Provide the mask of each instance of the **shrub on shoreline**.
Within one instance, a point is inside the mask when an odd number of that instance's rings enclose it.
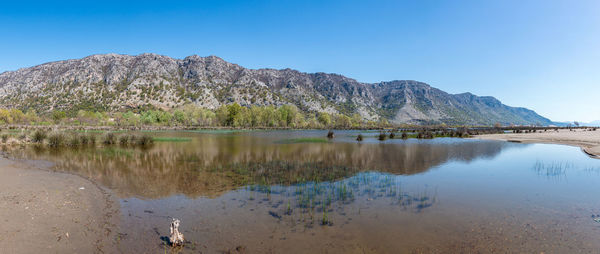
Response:
[[[38,128],[33,134],[32,141],[35,143],[42,143],[45,138],[46,140],[47,135],[43,130],[39,130]]]
[[[51,147],[55,148],[61,146],[64,142],[65,138],[64,134],[60,133],[53,133],[48,136],[48,146]]]
[[[363,141],[363,135],[362,134],[358,134],[357,139],[356,140],[360,142],[361,141]]]
[[[110,132],[109,132],[105,134],[102,141],[104,145],[114,145],[116,142],[116,137],[114,133]]]

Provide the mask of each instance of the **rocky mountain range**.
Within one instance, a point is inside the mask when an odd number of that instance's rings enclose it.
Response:
[[[112,111],[151,107],[167,109],[189,104],[214,109],[224,104],[236,102],[244,106],[293,104],[305,112],[325,112],[351,115],[356,114],[367,120],[388,119],[392,123],[433,124],[442,123],[453,124],[491,125],[498,122],[504,124],[551,124],[551,121],[526,108],[512,107],[503,104],[493,97],[480,97],[470,93],[450,94],[422,82],[407,80],[399,80],[376,83],[364,83],[338,74],[316,73],[305,73],[290,69],[248,69],[215,56],[201,57],[195,55],[180,59],[154,54],[128,55],[104,54],[90,56],[80,59],[52,62],[0,74],[0,104],[5,107],[16,107],[26,110],[32,108],[40,112],[55,110],[72,111],[82,109],[89,110]]]

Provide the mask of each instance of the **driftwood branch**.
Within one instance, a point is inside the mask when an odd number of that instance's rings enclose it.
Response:
[[[173,219],[170,226],[170,235],[169,239],[172,246],[176,246],[183,245],[184,241],[184,235],[179,231],[180,221],[180,220],[173,218]]]

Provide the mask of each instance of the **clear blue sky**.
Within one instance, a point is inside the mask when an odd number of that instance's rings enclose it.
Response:
[[[556,121],[588,121],[600,119],[600,0],[557,1],[544,0],[409,1],[305,1],[180,1],[136,1],[84,3],[79,1],[50,3],[10,1],[0,3],[0,72],[31,66],[50,61],[77,58],[100,53],[136,54],[150,52],[181,58],[190,55],[215,55],[249,68],[292,68],[307,72],[324,72],[339,73],[366,83],[399,79],[419,80],[451,93],[471,92],[478,95],[491,95],[512,106],[525,106]]]

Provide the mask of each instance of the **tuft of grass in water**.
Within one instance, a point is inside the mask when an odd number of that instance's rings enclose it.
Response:
[[[65,137],[63,133],[53,133],[48,136],[48,146],[52,147],[54,148],[59,147],[65,143]]]
[[[89,139],[87,135],[80,135],[79,137],[81,145],[83,145],[84,146],[89,144]]]
[[[191,140],[191,138],[177,137],[154,137],[150,140],[157,142],[190,142]]]
[[[130,137],[127,135],[123,135],[119,136],[119,144],[123,146],[127,145],[129,143]],[[132,139],[134,139],[133,137]]]
[[[96,141],[96,136],[93,134],[89,134],[88,137],[88,141],[90,145],[95,145]]]
[[[1,138],[2,142],[2,143],[6,143],[8,140],[9,135],[7,134],[2,134]]]
[[[150,135],[145,134],[143,135],[137,139],[137,144],[141,146],[145,146],[148,145],[153,144],[154,140]]]
[[[329,130],[327,136],[327,138],[331,139],[335,137],[335,135],[333,131]]]
[[[302,138],[288,139],[282,140],[277,143],[280,143],[286,144],[299,143],[327,143],[328,141],[328,140],[324,138],[306,137],[307,138]]]
[[[330,223],[328,216],[327,209],[325,208],[323,208],[323,216],[321,221],[321,225],[329,225]]]
[[[112,145],[116,143],[116,137],[114,133],[110,132],[109,132],[104,135],[102,142],[105,145]]]
[[[380,133],[378,137],[378,140],[382,141],[386,140],[387,136],[385,133]]]
[[[362,134],[359,134],[356,139],[356,140],[360,142],[360,141],[364,141],[362,140],[364,139]]]
[[[80,144],[81,140],[79,136],[80,135],[74,134],[69,139],[67,145],[70,147],[78,147]]]
[[[396,138],[395,137],[395,133],[393,132],[392,132],[389,134],[389,138],[392,139]]]
[[[39,143],[43,142],[44,139],[46,139],[47,135],[45,131],[37,129],[33,134],[32,141],[35,143]]]

